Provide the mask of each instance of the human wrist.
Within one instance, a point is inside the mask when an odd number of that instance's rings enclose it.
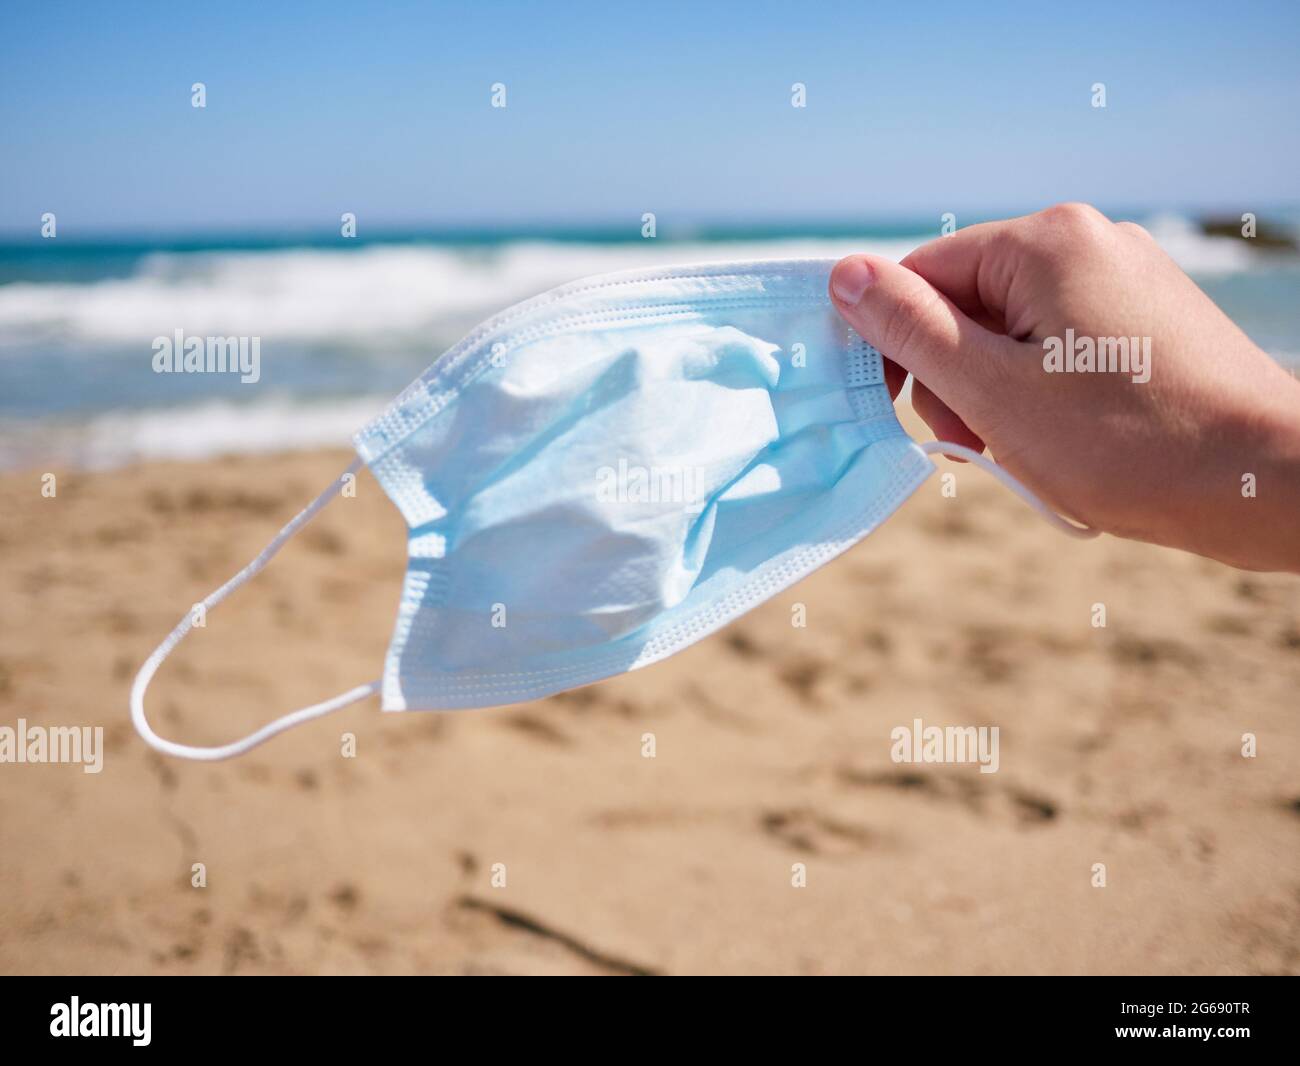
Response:
[[[1261,421],[1261,437],[1258,464],[1260,471],[1254,486],[1255,499],[1261,506],[1263,521],[1253,524],[1260,532],[1268,534],[1259,545],[1262,551],[1259,568],[1300,573],[1300,380],[1284,374],[1270,393]]]

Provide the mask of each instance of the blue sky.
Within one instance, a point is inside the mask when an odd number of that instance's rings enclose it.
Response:
[[[1080,198],[1114,209],[1214,209],[1236,212],[1296,202],[1300,157],[1300,6],[1294,3],[1048,4],[773,3],[626,5],[613,3],[287,4],[6,3],[0,11],[0,230],[26,232],[55,210],[62,236],[94,231],[335,227],[341,211],[354,211],[368,226],[634,221],[650,210],[663,222],[939,215],[942,211],[1008,213]],[[207,109],[190,107],[190,85],[207,84]],[[507,109],[489,107],[493,82],[507,85]],[[1090,107],[1092,83],[1106,83],[1107,108]],[[807,108],[790,106],[793,82],[807,84]]]

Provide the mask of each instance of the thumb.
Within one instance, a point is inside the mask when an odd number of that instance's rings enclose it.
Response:
[[[851,326],[881,353],[904,368],[975,428],[982,414],[997,403],[997,383],[1005,380],[1017,342],[990,332],[966,316],[919,274],[886,258],[873,255],[852,255],[839,261],[831,272],[830,291],[834,304]]]

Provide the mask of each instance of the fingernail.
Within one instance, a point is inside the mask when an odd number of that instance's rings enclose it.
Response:
[[[838,263],[832,272],[831,287],[833,294],[840,302],[855,306],[861,299],[866,290],[875,281],[875,272],[866,260],[860,256],[847,258]]]

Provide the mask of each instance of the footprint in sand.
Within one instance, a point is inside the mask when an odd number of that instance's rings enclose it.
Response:
[[[881,836],[868,827],[843,821],[808,808],[789,808],[764,812],[760,818],[760,825],[764,832],[791,848],[803,854],[830,856],[852,854],[874,847],[882,842]]]
[[[964,770],[946,772],[894,769],[867,771],[842,766],[837,772],[837,778],[842,784],[862,788],[883,788],[913,794],[929,800],[957,805],[971,812],[980,814],[1001,810],[1023,825],[1039,825],[1054,821],[1060,816],[1060,806],[1054,799],[1009,783],[991,782],[988,775],[972,774]]]

